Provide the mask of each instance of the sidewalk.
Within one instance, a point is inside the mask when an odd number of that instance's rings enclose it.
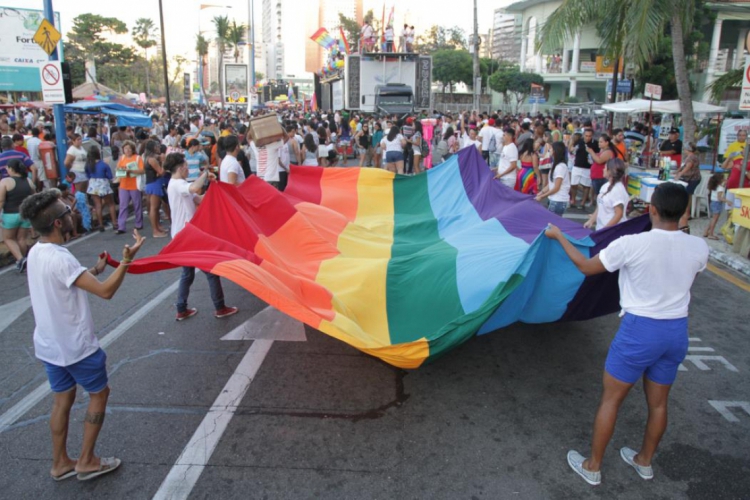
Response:
[[[750,278],[750,260],[734,252],[732,246],[727,243],[720,232],[720,225],[726,221],[726,216],[722,216],[720,223],[716,229],[715,233],[719,240],[713,240],[705,239],[709,246],[711,258]],[[689,221],[691,234],[697,236],[702,237],[709,223],[708,217],[702,217]]]

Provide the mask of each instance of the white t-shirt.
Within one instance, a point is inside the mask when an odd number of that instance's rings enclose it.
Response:
[[[279,182],[279,171],[280,167],[279,163],[280,157],[280,149],[286,149],[282,141],[280,140],[264,147],[267,153],[266,158],[266,165],[263,179],[267,182]]]
[[[550,180],[550,189],[553,188],[558,178],[562,178],[563,179],[559,190],[548,197],[549,200],[557,202],[569,202],[569,194],[571,183],[570,173],[566,164],[562,162],[556,165],[551,179]]]
[[[66,248],[52,243],[37,242],[28,253],[28,278],[30,297],[36,325],[33,336],[36,358],[57,366],[69,366],[78,362],[99,350],[99,343],[95,333],[87,292],[75,286],[75,282],[81,274],[87,271]]]
[[[40,162],[41,160],[39,151],[39,147],[42,141],[37,137],[32,136],[31,138],[27,139],[26,144],[27,149],[29,152],[30,159],[35,162]]]
[[[459,149],[463,149],[467,147],[472,146],[476,147],[479,151],[482,151],[482,141],[481,141],[477,139],[473,140],[468,136],[464,136],[462,139],[461,148]]]
[[[224,157],[221,163],[220,170],[220,182],[229,182],[228,174],[233,173],[237,174],[237,180],[239,184],[245,181],[245,177],[244,172],[241,166],[235,157],[228,154]]]
[[[479,132],[478,137],[481,141],[481,147],[482,151],[489,151],[490,141],[493,136],[495,136],[495,128],[488,126],[483,126]],[[495,142],[499,145],[500,143]]]
[[[405,139],[401,134],[397,134],[393,141],[389,141],[386,136],[381,140],[381,144],[384,148],[384,152],[403,152],[403,147],[401,141]]]
[[[172,220],[170,232],[173,239],[179,233],[192,218],[196,210],[194,199],[196,195],[190,192],[190,183],[184,179],[176,179],[172,178],[169,182],[167,192],[170,207],[172,215]]]
[[[606,269],[611,272],[619,270],[620,304],[624,312],[654,319],[674,319],[687,317],[690,298],[690,289],[697,273],[702,272],[706,267],[709,254],[708,244],[700,238],[686,234],[680,231],[669,231],[653,229],[648,232],[635,235],[624,236],[616,240],[599,253],[599,258]]]
[[[499,174],[506,171],[510,167],[512,162],[516,161],[516,167],[518,167],[518,150],[516,145],[511,142],[510,144],[506,145],[502,148],[498,170]],[[516,178],[516,172],[515,170],[502,177],[505,179]]]
[[[625,187],[622,182],[616,182],[611,191],[607,193],[610,187],[609,183],[602,186],[597,199],[597,208],[598,206],[596,225],[596,230],[604,228],[607,224],[615,215],[615,207],[622,206],[623,210],[623,215],[618,224],[627,220],[626,212],[629,200],[629,196]]]
[[[70,170],[74,172],[85,172],[85,168],[87,157],[87,153],[84,149],[74,146],[70,146],[66,154],[74,157],[74,160],[71,166]]]

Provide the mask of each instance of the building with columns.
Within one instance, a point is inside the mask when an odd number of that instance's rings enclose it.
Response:
[[[697,79],[698,88],[703,89],[731,69],[744,67],[745,57],[748,53],[745,46],[745,42],[750,28],[750,0],[736,0],[732,1],[711,2],[706,5],[709,9],[715,11],[717,16],[712,29],[710,46],[709,59],[704,71]],[[707,103],[710,99],[708,91],[703,93],[702,100]]]

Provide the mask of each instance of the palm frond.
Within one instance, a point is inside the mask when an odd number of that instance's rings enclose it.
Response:
[[[744,68],[737,68],[729,71],[719,77],[710,84],[707,89],[711,94],[712,101],[720,102],[728,89],[736,88],[741,86]]]
[[[606,0],[563,0],[562,4],[550,15],[541,27],[535,46],[544,53],[554,52],[564,46],[566,40],[570,39],[585,26],[598,23],[607,12],[607,6],[610,2]]]

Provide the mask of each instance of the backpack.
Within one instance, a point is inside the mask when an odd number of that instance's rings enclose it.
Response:
[[[419,136],[421,137],[421,146],[420,144],[421,154],[422,158],[425,158],[430,155],[430,148],[429,141],[424,138],[423,136]]]
[[[491,154],[497,152],[497,147],[496,136],[494,132],[493,132],[489,142],[488,150]]]

